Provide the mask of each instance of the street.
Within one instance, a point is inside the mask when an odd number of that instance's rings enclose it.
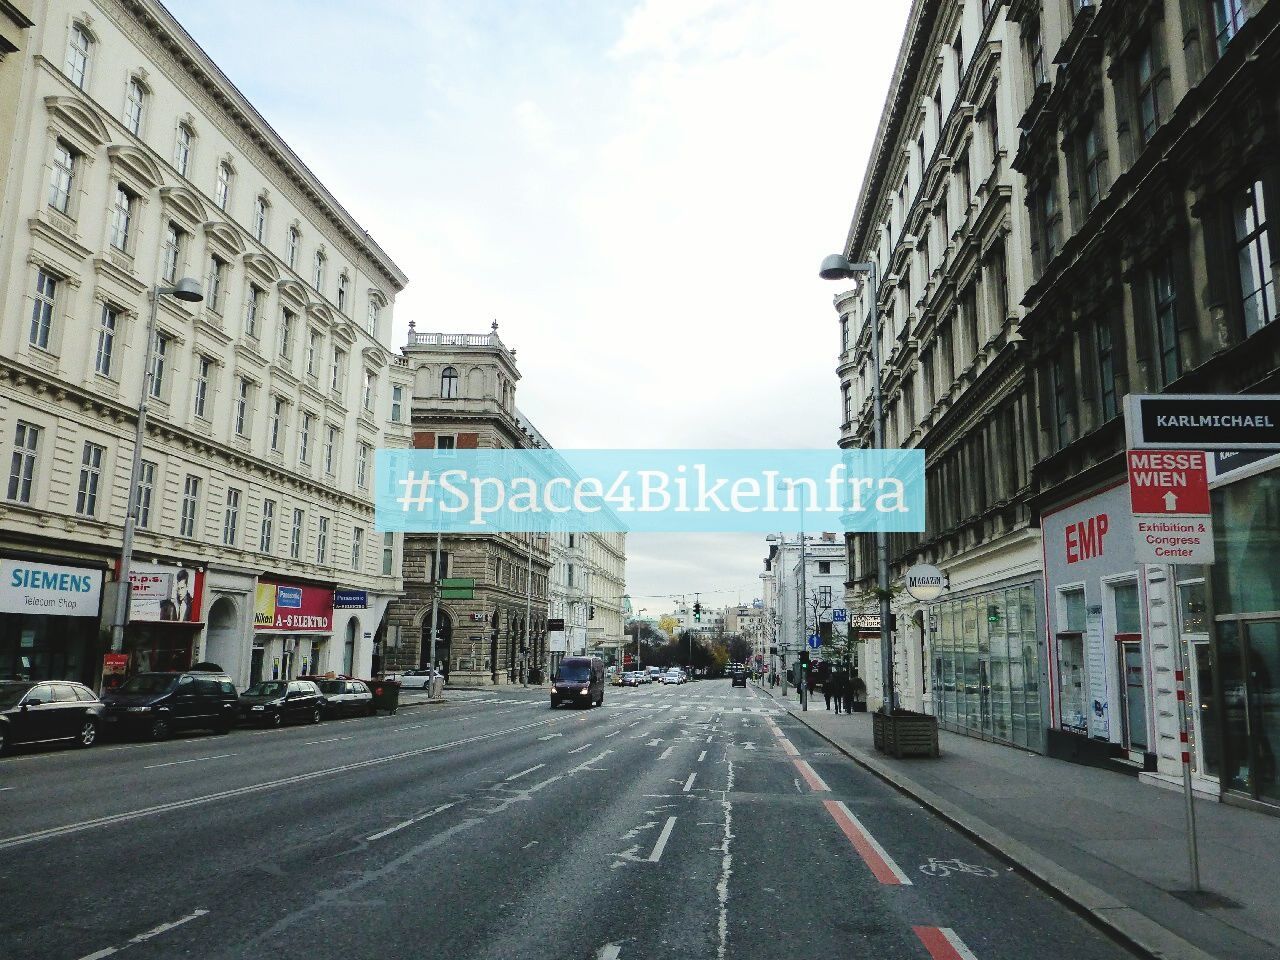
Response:
[[[1118,958],[1130,954],[968,840],[843,757],[754,689],[708,681],[678,686],[608,689],[601,709],[550,711],[542,690],[450,691],[450,702],[373,718],[173,741],[19,753],[0,761],[0,887],[6,908],[0,938],[11,960],[198,958],[460,957],[761,958],[804,956],[900,958]]]

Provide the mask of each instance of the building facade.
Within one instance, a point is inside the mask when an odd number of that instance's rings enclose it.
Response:
[[[0,554],[6,567],[20,572],[0,614],[0,673],[97,681],[101,673],[124,515],[132,508],[137,518],[132,606],[124,644],[130,670],[187,667],[194,661],[216,661],[243,685],[258,677],[370,670],[386,604],[400,589],[398,544],[375,535],[371,500],[373,451],[401,432],[390,406],[388,341],[394,300],[406,277],[159,3],[104,0],[83,6],[48,0],[34,5],[25,49],[7,56],[24,62],[0,232],[0,449],[9,468],[0,516]],[[158,297],[155,341],[146,343],[151,291],[185,277],[198,279],[204,291],[199,304]],[[149,417],[135,502],[128,503],[134,428],[144,393]]]
[[[803,578],[802,573],[802,545],[799,536],[769,535],[765,538],[769,550],[762,579],[765,585],[761,616],[761,635],[767,638],[767,653],[777,656],[776,666],[783,671],[796,661],[814,632],[825,641],[834,632],[843,632],[845,627],[835,620],[835,609],[845,607],[845,586],[847,579],[847,555],[845,545],[835,533],[823,533],[816,535],[806,535],[803,547]]]

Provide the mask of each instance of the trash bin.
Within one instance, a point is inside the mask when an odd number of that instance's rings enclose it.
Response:
[[[373,707],[375,711],[385,710],[393,716],[397,711],[401,686],[399,681],[389,680],[374,680],[367,682],[373,694]]]

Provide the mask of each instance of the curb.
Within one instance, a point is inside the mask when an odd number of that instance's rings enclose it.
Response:
[[[1084,914],[1096,924],[1126,945],[1155,960],[1220,960],[1105,891],[983,820],[965,811],[858,748],[846,747],[825,734],[784,704],[788,713],[843,754],[900,792],[912,798],[1030,878],[1035,883]],[[777,703],[779,698],[765,690]]]
[[[398,709],[407,709],[416,707],[444,705],[448,702],[447,698],[434,698],[425,700],[409,702],[402,702],[398,704]]]

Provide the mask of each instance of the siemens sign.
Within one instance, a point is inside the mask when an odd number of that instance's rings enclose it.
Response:
[[[7,559],[0,559],[0,612],[54,615],[59,616],[97,616],[99,612],[103,571]]]

